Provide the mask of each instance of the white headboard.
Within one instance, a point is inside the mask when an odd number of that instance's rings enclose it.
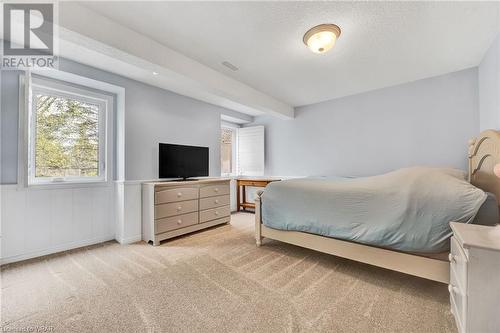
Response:
[[[481,132],[478,137],[470,140],[469,145],[469,181],[475,186],[485,191],[495,194],[500,206],[500,179],[494,172],[494,166],[500,163],[500,131],[492,130],[488,130]]]

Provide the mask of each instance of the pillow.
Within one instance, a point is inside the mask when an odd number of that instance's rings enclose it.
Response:
[[[480,208],[474,219],[472,223],[480,225],[493,226],[500,222],[500,215],[498,203],[496,196],[492,193],[486,192],[487,196],[485,201]]]
[[[446,167],[442,167],[420,166],[415,166],[413,167],[408,167],[400,169],[398,170],[418,170],[421,172],[435,171],[445,175],[447,175],[460,180],[467,180],[467,174],[465,171],[458,169]]]
[[[438,168],[434,168],[438,171],[453,177],[461,180],[465,180],[467,179],[467,175],[465,171],[459,169],[451,168],[447,168],[442,167]]]

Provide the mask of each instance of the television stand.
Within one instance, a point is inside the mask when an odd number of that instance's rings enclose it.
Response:
[[[193,232],[213,226],[230,222],[230,179],[222,178],[207,178],[205,179],[191,179],[162,182],[147,182],[142,184],[142,199],[143,203],[142,214],[142,239],[147,242],[151,242],[155,245],[159,245],[160,241]]]

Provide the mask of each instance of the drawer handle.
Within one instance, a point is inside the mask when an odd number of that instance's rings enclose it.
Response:
[[[456,256],[451,253],[450,253],[448,257],[448,258],[451,264],[452,263],[456,263]]]
[[[213,202],[216,204],[220,203],[219,202],[219,200],[217,199]]]
[[[448,284],[448,290],[450,294],[457,294],[458,296],[459,292],[459,289],[457,287],[450,284],[449,286]]]
[[[180,207],[179,205],[177,208],[177,211],[181,211],[182,209],[181,205]]]
[[[180,218],[177,222],[178,225],[182,224],[182,220]]]
[[[177,197],[180,197],[178,198],[182,197],[182,193],[180,191],[178,194],[177,192]]]
[[[215,188],[214,191],[217,192],[220,190],[217,188]]]

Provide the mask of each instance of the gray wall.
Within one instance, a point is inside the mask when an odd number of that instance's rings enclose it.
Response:
[[[67,60],[62,60],[60,64],[61,70],[124,87],[125,94],[125,179],[129,180],[155,179],[158,175],[158,165],[157,146],[159,142],[177,143],[182,144],[208,146],[210,151],[210,176],[220,176],[220,147],[219,143],[220,135],[220,113],[234,115],[233,111],[202,102],[116,75]],[[17,183],[17,143],[18,121],[18,72],[2,72],[1,87],[1,156],[2,160],[1,180],[2,184]]]
[[[449,166],[466,169],[467,140],[477,134],[479,126],[477,74],[477,68],[458,72],[374,91],[297,108],[295,120],[282,120],[265,116],[256,118],[255,124],[266,125],[266,174],[288,176],[327,175],[372,175],[407,166],[423,165]]]
[[[495,129],[500,130],[500,34],[499,34],[485,55],[479,67],[479,96],[480,118],[480,130],[491,129]]]
[[[1,161],[0,165],[1,181],[2,184],[9,183],[17,183],[17,166],[18,144],[17,146],[18,128],[19,98],[19,76],[20,72],[16,71],[0,71],[1,94],[0,113],[0,121],[1,127],[0,140],[0,155]]]

